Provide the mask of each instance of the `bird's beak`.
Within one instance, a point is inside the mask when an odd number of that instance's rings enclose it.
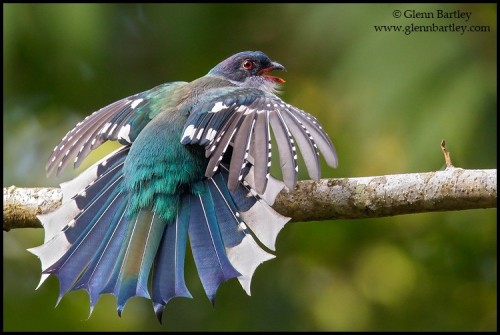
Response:
[[[276,70],[282,71],[286,71],[286,68],[282,65],[276,62],[271,62],[271,64],[269,67],[262,69],[258,74],[262,76],[269,80],[271,80],[278,83],[283,83],[286,81],[283,79],[278,77],[267,75],[265,74],[267,73]]]
[[[286,68],[282,65],[276,62],[272,62],[271,65],[271,69],[274,70],[286,71]]]

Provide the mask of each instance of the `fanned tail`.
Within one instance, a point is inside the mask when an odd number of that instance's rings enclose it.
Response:
[[[75,179],[62,185],[64,196],[63,204],[57,211],[40,217],[46,232],[44,245],[29,250],[39,257],[42,263],[42,282],[51,274],[57,276],[60,282],[59,301],[68,291],[82,289],[88,292],[90,299],[90,315],[101,294],[110,293],[117,297],[117,311],[120,316],[128,299],[135,296],[150,298],[160,323],[165,305],[174,297],[192,298],[184,279],[185,256],[188,236],[199,277],[208,298],[213,303],[218,289],[223,282],[236,277],[249,296],[251,279],[259,264],[276,257],[265,250],[274,250],[277,234],[289,219],[275,212],[270,206],[285,184],[271,177],[267,182],[266,192],[260,196],[254,189],[254,167],[250,162],[244,163],[241,177],[234,190],[228,189],[228,181],[231,177],[227,164],[222,162],[219,170],[212,177],[192,184],[188,193],[162,196],[181,197],[175,218],[167,220],[153,210],[153,203],[128,216],[130,196],[123,188],[123,166],[130,147],[122,147],[94,165]]]

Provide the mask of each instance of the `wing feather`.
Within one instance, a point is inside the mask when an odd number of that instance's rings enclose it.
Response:
[[[271,154],[271,135],[276,138],[283,180],[288,188],[293,189],[296,185],[298,170],[297,147],[303,157],[308,174],[313,179],[319,179],[321,174],[320,152],[330,167],[337,167],[337,156],[334,146],[315,117],[283,101],[275,95],[255,88],[226,87],[212,90],[198,98],[205,102],[194,106],[185,125],[181,143],[186,144],[197,144],[205,146],[205,154],[209,161],[205,176],[210,178],[218,168],[228,147],[232,145],[229,182],[229,189],[234,190],[238,180],[241,180],[242,170],[251,155],[254,159],[254,180],[257,193],[264,193],[270,176]]]

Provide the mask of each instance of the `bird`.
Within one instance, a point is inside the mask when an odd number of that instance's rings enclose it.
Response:
[[[94,112],[69,131],[54,149],[46,166],[47,177],[54,173],[58,176],[72,161],[76,169],[91,151],[107,141],[117,141],[121,146],[103,158],[73,179],[61,184],[63,199],[61,207],[52,212],[38,216],[44,228],[44,244],[28,250],[40,259],[42,270],[39,286],[51,275],[57,276],[60,285],[57,304],[67,292],[81,289],[87,292],[90,300],[90,316],[101,295],[110,294],[115,296],[119,317],[130,298],[140,296],[151,300],[157,319],[161,324],[164,308],[171,299],[179,297],[192,298],[184,277],[186,249],[190,247],[198,275],[207,297],[213,305],[219,285],[236,277],[245,292],[250,295],[250,283],[256,268],[262,263],[275,257],[275,244],[278,233],[290,219],[278,213],[271,207],[282,189],[294,190],[298,177],[300,152],[310,178],[318,180],[321,173],[321,155],[329,167],[336,168],[338,163],[335,147],[317,119],[308,113],[283,101],[278,95],[285,80],[269,73],[287,69],[260,51],[243,51],[229,57],[218,64],[205,75],[190,82],[180,81],[168,82],[141,93],[124,98]],[[280,156],[277,176],[271,175],[272,153]]]

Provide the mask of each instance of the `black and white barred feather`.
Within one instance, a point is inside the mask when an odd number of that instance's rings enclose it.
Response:
[[[229,145],[233,146],[229,175],[228,185],[230,189],[234,189],[242,179],[242,168],[248,160],[249,156],[253,157],[255,173],[255,185],[257,192],[261,193],[265,191],[270,174],[271,160],[271,137],[273,133],[277,143],[283,180],[286,186],[291,189],[295,187],[297,179],[298,168],[297,145],[304,160],[309,176],[313,179],[318,180],[321,174],[319,157],[321,153],[329,166],[336,167],[338,162],[335,149],[331,141],[320,125],[316,118],[306,112],[286,103],[274,94],[251,88],[227,88],[225,93],[195,109],[191,113],[184,128],[181,143],[186,144],[196,144],[205,146],[206,156],[210,158],[206,171],[206,177],[211,177],[216,172]]]
[[[50,157],[46,166],[48,176],[55,171],[57,176],[64,170],[74,156],[74,168],[79,167],[84,158],[93,150],[108,140],[117,141],[124,145],[131,144],[147,123],[162,110],[149,107],[151,101],[168,97],[168,93],[179,87],[188,84],[184,82],[173,82],[160,85],[150,90],[122,99],[102,108],[88,116],[67,133],[61,141],[54,149]]]

